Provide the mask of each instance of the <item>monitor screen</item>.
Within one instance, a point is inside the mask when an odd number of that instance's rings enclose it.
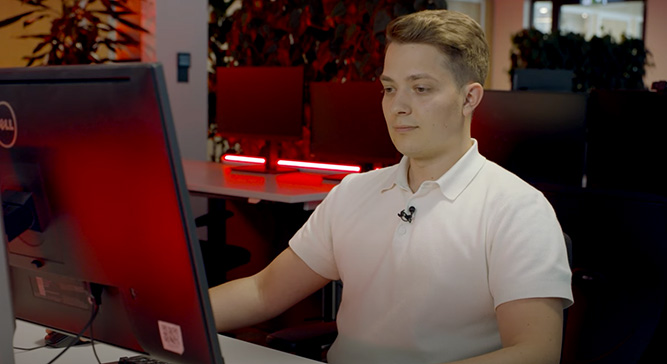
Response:
[[[113,65],[55,66],[32,68],[0,69],[0,117],[3,125],[0,136],[0,191],[3,202],[4,220],[24,227],[13,232],[7,244],[14,311],[17,318],[68,333],[77,334],[98,309],[92,325],[94,339],[174,363],[223,363],[213,321],[202,260],[182,168],[161,64],[128,64]]]
[[[223,137],[254,138],[268,142],[263,156],[267,159],[267,167],[275,167],[275,163],[278,156],[278,141],[294,141],[302,139],[303,133],[303,108],[304,70],[302,66],[288,67],[252,66],[240,67],[217,67],[216,109],[215,113],[218,131]]]
[[[667,102],[667,93],[636,90],[593,90],[590,94],[589,103],[587,179],[589,187],[604,189],[616,189],[643,192],[667,196],[665,188],[667,180],[658,161],[667,154],[667,147],[664,141],[667,130],[667,126],[664,121],[664,109]]]
[[[471,128],[472,137],[478,140],[479,152],[490,160],[497,163],[530,183],[537,184],[557,184],[573,186],[581,186],[584,173],[586,148],[585,132],[586,110],[586,94],[562,92],[485,90],[482,100],[474,112]]]
[[[359,81],[342,83],[326,82],[314,82],[310,84],[311,128],[311,138],[310,151],[312,159],[323,162],[360,164],[364,166],[384,165],[396,163],[400,160],[400,154],[394,146],[390,138],[381,106],[382,98],[382,85],[378,82]]]

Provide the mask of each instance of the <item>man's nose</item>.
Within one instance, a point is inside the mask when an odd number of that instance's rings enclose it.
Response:
[[[409,99],[409,95],[404,91],[397,91],[392,99],[390,108],[391,112],[395,115],[399,115],[410,114],[411,110]]]

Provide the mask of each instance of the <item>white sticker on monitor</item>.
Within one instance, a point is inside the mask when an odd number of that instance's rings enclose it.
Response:
[[[184,344],[181,329],[179,325],[174,324],[158,320],[158,324],[162,345],[165,350],[173,352],[182,355],[184,352]]]
[[[43,277],[35,277],[35,281],[37,285],[37,288],[39,295],[44,296],[46,296],[46,291],[44,286],[44,282],[42,278]]]

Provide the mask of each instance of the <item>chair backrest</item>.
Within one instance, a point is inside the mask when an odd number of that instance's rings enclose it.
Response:
[[[659,322],[665,308],[667,288],[667,268],[664,263],[667,259],[667,201],[659,196],[618,191],[580,190],[545,191],[555,209],[564,231],[571,237],[574,305],[568,308],[561,363],[640,363],[656,334],[664,330]]]
[[[568,261],[571,268],[573,264],[572,242],[572,240],[570,236],[566,233],[564,233],[564,236],[567,253],[568,257]]]

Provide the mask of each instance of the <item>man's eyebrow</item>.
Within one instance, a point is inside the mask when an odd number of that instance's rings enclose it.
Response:
[[[407,80],[412,81],[423,79],[430,79],[434,80],[436,79],[432,76],[426,73],[421,73],[417,74],[411,75],[407,77]]]
[[[417,73],[419,74],[414,74],[407,77],[406,80],[409,81],[413,81],[423,79],[429,79],[434,80],[436,79],[432,76],[426,73]],[[380,77],[380,80],[383,81],[389,82],[394,81],[392,78],[386,75],[382,74]]]

